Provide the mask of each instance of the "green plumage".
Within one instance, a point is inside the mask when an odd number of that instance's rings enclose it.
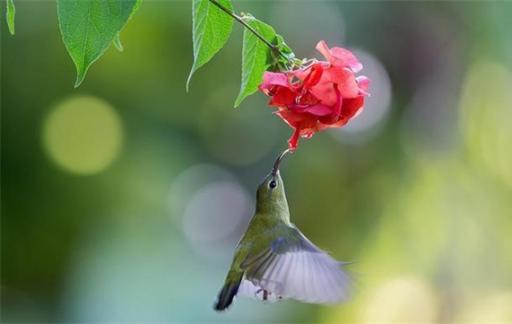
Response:
[[[283,182],[280,175],[278,173],[275,179],[270,174],[259,187],[257,193],[257,199],[256,212],[251,220],[245,233],[238,244],[235,254],[231,269],[239,272],[243,272],[241,265],[244,260],[252,255],[257,255],[269,247],[275,239],[281,236],[288,236],[292,235],[290,225],[291,227],[288,205],[286,199]],[[269,183],[274,180],[278,186],[273,190],[269,188]]]
[[[277,173],[275,177],[270,173],[257,190],[257,201],[255,214],[251,220],[247,229],[237,246],[231,266],[225,281],[225,286],[238,285],[242,279],[244,273],[246,269],[242,268],[242,263],[251,256],[258,255],[271,246],[272,242],[281,235],[290,236],[290,225],[289,211],[281,176]],[[270,188],[270,181],[276,181],[276,188]],[[219,302],[222,298],[222,291],[219,297]]]
[[[225,310],[232,302],[235,295],[239,294],[241,289],[244,296],[255,297],[266,300],[272,298],[276,299],[290,298],[313,303],[335,303],[345,298],[348,286],[348,277],[340,268],[341,264],[319,249],[304,236],[290,221],[290,215],[283,182],[276,165],[274,171],[268,175],[258,188],[255,214],[251,220],[245,233],[237,245],[231,266],[226,277],[224,285],[214,306],[215,310],[220,311]]]

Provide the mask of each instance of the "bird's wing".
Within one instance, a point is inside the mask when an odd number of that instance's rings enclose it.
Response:
[[[251,281],[244,277],[241,282],[237,294],[239,296],[243,296],[253,298],[258,300],[265,301],[273,302],[281,300],[283,297],[269,291],[261,287],[256,285]]]
[[[258,254],[247,257],[241,265],[245,272],[245,277],[242,285],[246,287],[239,293],[263,299],[260,295],[262,291],[270,293],[270,298],[290,298],[309,303],[330,304],[340,302],[347,298],[350,284],[348,275],[341,269],[342,263],[336,261],[323,251],[318,248],[311,242],[296,228],[290,228],[290,232],[274,240],[270,247]]]

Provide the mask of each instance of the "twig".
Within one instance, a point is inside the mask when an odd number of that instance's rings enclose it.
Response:
[[[283,53],[279,50],[280,49],[267,40],[260,34],[254,28],[244,21],[242,17],[239,16],[224,6],[216,0],[209,0],[209,1],[234,19],[241,24],[251,32],[260,40],[274,52],[286,59],[289,60],[289,58]]]

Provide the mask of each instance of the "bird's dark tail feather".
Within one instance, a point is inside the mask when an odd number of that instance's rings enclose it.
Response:
[[[214,310],[219,311],[223,311],[227,309],[232,303],[234,298],[238,291],[240,284],[241,280],[239,280],[239,281],[227,283],[224,285],[218,296],[218,298],[214,305]]]

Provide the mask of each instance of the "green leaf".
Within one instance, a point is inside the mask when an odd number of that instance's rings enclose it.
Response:
[[[14,5],[13,0],[7,0],[6,4],[7,8],[6,13],[6,19],[9,31],[11,35],[15,35],[15,14],[16,10]]]
[[[270,70],[275,71],[287,70],[290,69],[291,65],[295,59],[295,55],[292,50],[285,42],[282,36],[276,33],[275,44],[281,55],[277,55],[273,56],[273,60],[271,64]]]
[[[120,34],[121,33],[117,33],[117,34],[114,38],[113,43],[116,48],[119,52],[123,52],[124,51],[124,47],[121,41]],[[133,10],[129,18],[127,19],[129,20],[133,17],[134,13],[138,10],[142,2],[142,0],[137,0],[137,1]]]
[[[113,42],[114,45],[119,52],[123,52],[124,51],[124,47],[121,41],[120,34],[119,32],[114,39]],[[133,9],[131,14],[128,20],[130,20],[137,11],[139,8],[142,2],[142,0],[137,0],[134,8]]]
[[[285,43],[284,39],[281,35],[277,34],[276,37],[276,45],[280,52],[285,56],[287,61],[295,59],[295,55],[292,49]],[[283,59],[285,58],[281,57],[279,58]]]
[[[74,87],[78,87],[83,80],[91,64],[103,55],[115,38],[125,25],[138,6],[139,1],[135,0],[58,0],[57,4],[60,29],[65,46],[73,61],[76,67],[77,73],[77,78]]]
[[[119,52],[123,52],[124,50],[124,48],[121,41],[120,37],[120,33],[118,33],[114,38],[113,43],[116,48]]]
[[[208,62],[226,43],[231,33],[233,24],[233,18],[212,3],[208,0],[193,0],[192,4],[193,24],[193,51],[194,61],[186,85],[187,92],[193,74],[202,66]],[[215,0],[230,11],[234,8],[230,0]]]
[[[235,107],[238,107],[243,100],[248,96],[257,91],[259,85],[261,84],[263,75],[271,64],[272,58],[272,53],[270,48],[247,29],[245,29],[243,38],[242,61],[242,78],[240,91],[235,102]],[[274,29],[270,26],[252,17],[245,17],[247,23],[269,42],[274,43],[276,36]]]

